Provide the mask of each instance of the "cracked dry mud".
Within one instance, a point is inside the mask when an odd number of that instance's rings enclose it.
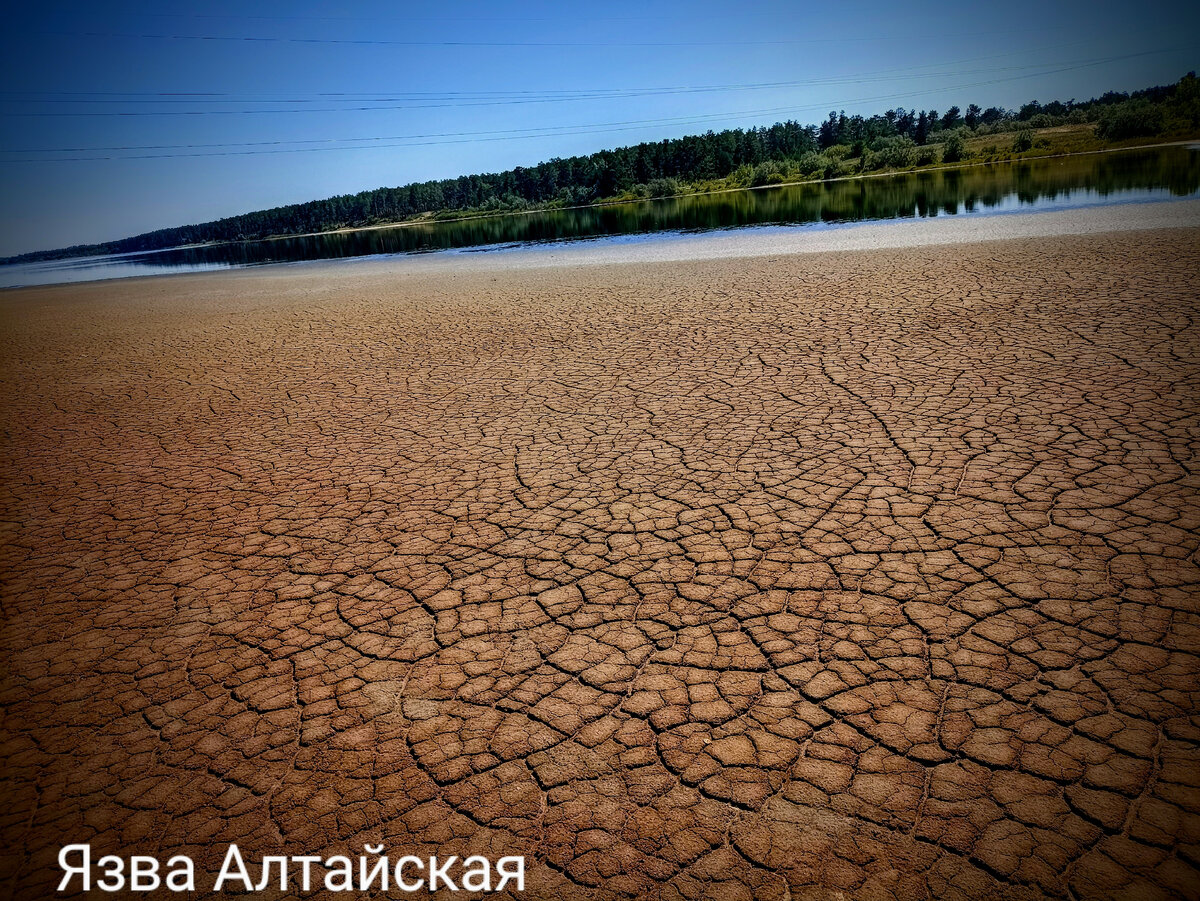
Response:
[[[3,806],[0,816],[7,898],[50,893],[62,844],[89,841],[98,853],[190,854],[211,874],[231,841],[247,854],[337,854],[382,841],[392,854],[526,854],[529,898],[651,899],[1197,897],[1200,859],[1200,505],[1197,500],[1200,435],[1200,242],[1193,230],[664,265],[469,272],[306,267],[11,292],[3,297]]]

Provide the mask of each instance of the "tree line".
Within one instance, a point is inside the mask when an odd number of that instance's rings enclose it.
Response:
[[[764,127],[726,130],[638,144],[575,157],[550,159],[531,167],[388,187],[253,212],[204,223],[158,230],[111,242],[30,253],[2,260],[7,263],[100,254],[137,252],[204,243],[238,241],[408,220],[413,218],[576,206],[605,200],[666,196],[697,186],[740,187],[776,183],[798,175],[828,178],[860,171],[904,168],[963,159],[965,138],[1017,131],[1016,149],[1029,149],[1021,144],[1028,130],[1071,124],[1094,124],[1097,136],[1109,140],[1194,131],[1200,127],[1200,92],[1194,72],[1174,84],[1128,93],[1110,92],[1087,101],[1030,102],[1015,110],[974,105],[942,111],[897,108],[869,117],[834,111],[820,124],[803,124],[791,120]]]

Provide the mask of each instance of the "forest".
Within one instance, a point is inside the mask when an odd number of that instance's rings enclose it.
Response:
[[[953,106],[944,111],[897,108],[869,117],[834,111],[819,125],[787,121],[768,126],[727,130],[639,144],[492,173],[387,187],[253,212],[204,223],[158,230],[111,242],[29,253],[1,260],[0,264],[152,250],[204,243],[240,241],[410,220],[569,207],[605,202],[661,197],[696,191],[755,187],[809,179],[829,179],[866,173],[1009,158],[1037,151],[1039,132],[1068,126],[1089,130],[1095,141],[1106,144],[1152,137],[1195,135],[1200,128],[1200,85],[1192,72],[1175,84],[1126,93],[1110,92],[1086,101],[1029,102],[1016,110]]]

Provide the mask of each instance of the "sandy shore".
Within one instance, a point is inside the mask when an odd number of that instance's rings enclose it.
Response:
[[[1173,200],[1090,206],[1041,212],[1023,210],[977,215],[954,215],[849,223],[743,227],[694,233],[655,233],[540,244],[422,254],[376,256],[295,264],[336,275],[338,270],[352,265],[366,272],[388,271],[398,276],[485,270],[576,267],[581,266],[773,257],[797,254],[926,247],[1025,238],[1050,238],[1118,232],[1200,227],[1200,198],[1181,198]]]
[[[393,854],[526,854],[529,899],[1007,898],[1194,897],[1200,890],[1200,230],[1179,228],[848,252],[592,265],[303,266],[11,291],[0,294],[3,689],[2,879],[12,899],[51,894],[61,845],[89,841],[97,853],[190,855],[213,871],[230,841],[256,862],[266,854],[355,854],[378,842]]]

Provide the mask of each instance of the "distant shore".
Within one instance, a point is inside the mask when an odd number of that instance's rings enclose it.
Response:
[[[1092,156],[1128,151],[1151,150],[1172,147],[1196,147],[1200,136],[1183,139],[1146,143],[1130,140],[1109,142],[1106,146],[1078,150],[1066,149],[1076,145],[1068,141],[1061,146],[998,158],[977,158],[955,163],[940,162],[897,169],[892,168],[824,178],[791,179],[768,184],[727,186],[649,197],[621,197],[601,199],[590,203],[561,206],[537,206],[529,209],[488,212],[464,212],[458,216],[446,211],[423,214],[406,219],[316,231],[262,235],[239,241],[211,241],[124,252],[119,254],[47,251],[0,258],[0,266],[104,256],[127,256],[228,245],[351,234],[402,228],[414,228],[438,225],[650,203],[662,201],[770,190],[780,188],[870,180],[924,173],[958,171],[1019,163]],[[1078,128],[1050,128],[1037,133],[1044,134],[1080,131]],[[984,138],[974,138],[971,143],[981,144]]]
[[[794,180],[765,185],[730,187],[704,191],[693,191],[659,197],[603,200],[592,203],[562,207],[541,207],[525,210],[509,210],[492,213],[465,214],[461,216],[427,216],[391,222],[295,234],[272,235],[256,239],[266,241],[351,233],[435,224],[538,214],[632,204],[650,203],[664,200],[770,190],[775,188],[876,179],[928,172],[950,171],[1054,159],[1100,155],[1126,151],[1149,150],[1180,146],[1191,147],[1200,145],[1200,137],[1144,144],[1128,143],[1080,151],[1037,153],[996,160],[972,160],[949,164],[940,163],[924,166],[861,173],[831,178]],[[184,245],[188,247],[213,246],[211,242],[207,244]]]

